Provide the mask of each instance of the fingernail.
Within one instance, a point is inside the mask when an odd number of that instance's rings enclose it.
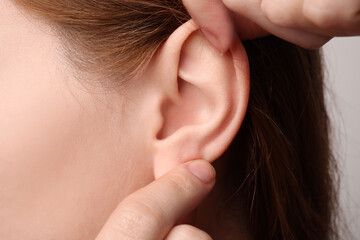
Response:
[[[216,48],[217,48],[220,53],[224,53],[224,50],[222,45],[218,38],[213,34],[210,32],[204,29],[201,29],[201,30],[204,35],[212,45]]]
[[[214,179],[216,174],[215,171],[215,170],[212,165],[208,162],[203,160],[199,160],[192,162],[187,166],[190,172],[194,175],[200,180],[204,183],[207,184],[211,183]]]

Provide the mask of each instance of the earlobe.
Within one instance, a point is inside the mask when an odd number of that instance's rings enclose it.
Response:
[[[193,22],[189,21],[176,30],[159,50],[155,60],[151,64],[151,81],[155,81],[159,102],[154,108],[154,114],[159,114],[157,124],[154,128],[151,141],[152,146],[154,171],[155,177],[159,177],[177,165],[195,159],[204,159],[212,162],[225,151],[239,129],[246,112],[249,93],[249,70],[247,56],[242,44],[238,39],[234,39],[231,49],[227,54],[220,54],[202,35]]]

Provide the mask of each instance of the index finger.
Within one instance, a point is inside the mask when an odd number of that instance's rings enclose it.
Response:
[[[205,161],[200,160],[182,165],[174,169],[159,179],[127,197],[117,208],[109,219],[96,239],[99,240],[121,239],[132,240],[154,240],[163,239],[173,226],[200,203],[210,191],[214,185],[215,172],[211,164]],[[203,180],[200,179],[203,175]]]
[[[199,26],[206,38],[221,52],[225,52],[229,49],[233,39],[233,35],[234,31],[233,22],[227,9],[224,5],[221,0],[183,0],[183,3],[189,13],[194,20]]]

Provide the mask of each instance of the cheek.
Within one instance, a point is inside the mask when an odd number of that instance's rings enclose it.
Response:
[[[66,163],[66,157],[72,145],[72,137],[76,132],[74,123],[77,117],[74,113],[75,109],[71,106],[71,102],[64,96],[59,80],[47,72],[50,67],[35,61],[36,64],[31,64],[23,59],[15,65],[7,66],[3,63],[0,88],[0,187],[0,232],[18,228],[14,223],[20,224],[25,216],[33,215],[32,219],[36,220],[41,208],[48,204],[50,200],[46,196],[47,192],[54,190],[53,185],[58,173]]]
[[[138,131],[132,127],[132,119],[121,119],[119,110],[99,104],[107,99],[96,100],[79,87],[68,86],[64,79],[52,74],[51,66],[38,63],[34,66],[25,68],[31,64],[17,64],[22,71],[11,70],[7,68],[7,76],[3,75],[0,96],[0,172],[0,231],[0,239],[11,231],[15,231],[19,227],[23,228],[24,237],[34,231],[43,239],[45,229],[50,236],[58,234],[66,238],[92,238],[106,220],[121,199],[131,192],[149,182],[152,177],[150,167],[144,163],[147,158],[137,137]],[[88,231],[89,227],[95,232]]]
[[[11,58],[1,64],[0,105],[0,170],[4,173],[0,175],[1,183],[11,176],[15,177],[19,183],[17,187],[26,186],[19,182],[28,180],[30,174],[40,166],[46,167],[46,162],[51,159],[45,160],[53,149],[46,146],[54,146],[60,135],[66,136],[66,133],[59,131],[62,126],[59,124],[62,118],[64,119],[68,114],[64,111],[66,103],[63,98],[54,77],[50,74],[51,70],[51,66],[47,66],[45,62],[41,63],[38,59],[34,57],[32,62],[13,54]],[[33,53],[25,51],[26,55]],[[5,184],[9,187],[9,182]]]
[[[69,104],[65,100],[55,66],[55,53],[54,46],[56,42],[43,33],[34,31],[33,26],[28,23],[17,24],[13,22],[7,23],[5,17],[5,24],[0,26],[3,31],[0,37],[1,48],[0,75],[0,172],[0,186],[6,186],[8,193],[12,191],[22,195],[31,183],[42,179],[42,174],[50,171],[39,171],[39,169],[47,170],[56,145],[61,149],[61,139],[67,137],[66,128],[58,123],[66,123],[66,118],[69,119],[71,108],[65,105]]]
[[[3,10],[3,4],[0,0],[0,157],[0,239],[28,239],[30,235],[34,239],[63,239],[92,239],[117,205],[126,195],[149,182],[152,178],[150,166],[144,163],[149,156],[145,154],[136,135],[136,131],[141,131],[138,126],[133,130],[133,121],[129,118],[122,123],[121,111],[111,109],[103,104],[108,99],[92,95],[79,86],[68,86],[75,80],[66,78],[71,74],[65,74],[66,68],[59,70],[63,65],[57,61],[58,57],[54,47],[57,40],[45,34],[42,28],[35,27],[20,15],[16,17],[9,17],[10,9]]]

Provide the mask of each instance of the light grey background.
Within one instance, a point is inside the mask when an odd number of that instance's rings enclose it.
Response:
[[[341,206],[344,213],[347,224],[354,239],[359,239],[360,233],[360,37],[353,37],[349,38],[337,38],[332,40],[323,47],[326,71],[326,81],[328,89],[328,95],[327,93],[329,111],[333,126],[334,147],[335,153],[339,163],[341,174],[341,187],[340,196]],[[348,239],[349,237],[343,238]]]

